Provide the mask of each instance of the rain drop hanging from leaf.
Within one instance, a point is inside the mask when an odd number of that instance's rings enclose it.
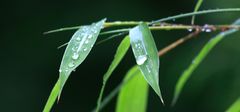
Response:
[[[159,62],[158,53],[154,40],[150,31],[149,28],[146,23],[141,23],[141,24],[130,30],[130,41],[135,58],[138,65],[145,79],[148,83],[153,89],[160,98],[160,99],[164,104],[162,97],[159,85],[159,75],[158,77],[159,71]]]

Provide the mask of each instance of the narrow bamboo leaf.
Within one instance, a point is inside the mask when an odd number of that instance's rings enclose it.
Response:
[[[240,98],[238,98],[229,108],[226,112],[240,112]]]
[[[124,85],[122,87],[118,96],[117,103],[116,112],[146,112],[147,106],[148,89],[148,85],[138,67],[136,66],[135,66],[129,70],[124,79],[124,81],[126,81],[128,82]]]
[[[105,83],[109,78],[110,76],[117,66],[121,61],[125,55],[128,50],[130,46],[130,41],[129,36],[126,36],[122,41],[117,49],[116,53],[114,57],[114,59],[108,69],[106,73],[105,72],[103,79]]]
[[[197,12],[202,4],[203,2],[203,0],[198,0],[197,4],[195,5],[194,12]],[[195,19],[195,15],[191,17],[193,18],[192,19],[191,24],[194,24]]]
[[[221,41],[224,37],[237,31],[239,30],[235,29],[230,29],[232,30],[228,30],[224,32],[222,32],[213,38],[207,43],[206,43],[202,49],[192,62],[188,68],[183,72],[178,81],[175,87],[174,96],[172,103],[173,106],[176,102],[187,80],[189,79],[193,72],[198,66],[211,50],[215,45]],[[240,25],[240,19],[236,21],[233,25]]]
[[[97,104],[96,112],[99,112],[100,106],[101,106],[102,96],[104,92],[105,86],[108,80],[112,73],[121,61],[125,55],[128,50],[130,46],[130,43],[129,36],[126,36],[122,41],[119,46],[117,50],[113,60],[107,71],[104,75],[103,79],[103,83],[100,94],[98,99]]]
[[[118,33],[110,36],[104,39],[97,42],[96,45],[102,44],[103,43],[114,38],[121,36],[127,33],[125,32],[121,32],[123,33]]]
[[[57,97],[58,96],[59,96],[66,81],[70,74],[74,69],[82,63],[89,53],[95,42],[103,25],[106,20],[107,19],[103,19],[103,20],[88,26],[81,26],[78,31],[75,32],[75,33],[69,42],[69,43],[66,49],[62,60],[61,65],[59,70],[60,74],[59,78],[52,91],[44,108],[43,112],[49,112],[51,109]]]
[[[130,30],[130,41],[135,58],[138,65],[145,79],[148,83],[154,90],[160,98],[163,104],[163,101],[159,85],[159,60],[157,48],[155,44],[154,40],[150,31],[149,28],[146,23],[142,23]]]
[[[81,26],[74,34],[69,42],[64,54],[59,70],[60,74],[59,81],[60,79],[60,89],[59,96],[65,83],[72,71],[76,69],[85,59],[90,52],[93,46],[96,41],[100,31],[103,26],[103,25],[106,20],[107,19],[103,19],[103,20],[88,26]]]
[[[50,112],[51,109],[59,93],[60,85],[60,81],[58,80],[51,92],[51,93],[45,106],[43,112]]]
[[[125,29],[120,29],[107,31],[100,33],[100,35],[105,35],[109,34],[120,33],[127,32],[131,29],[129,28],[123,28]]]

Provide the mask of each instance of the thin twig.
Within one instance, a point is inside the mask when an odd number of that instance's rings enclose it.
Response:
[[[104,28],[112,27],[119,26],[134,26],[139,24],[140,23],[142,22],[140,21],[116,21],[114,22],[108,22],[104,23]],[[148,23],[147,21],[146,23]]]
[[[173,19],[184,18],[182,17],[187,17],[195,15],[206,14],[210,13],[225,12],[236,11],[240,11],[240,8],[229,8],[225,9],[220,9],[206,10],[196,12],[192,12],[183,14],[181,14],[174,16],[169,17],[160,19],[155,21],[153,21],[150,23],[149,24],[149,25],[153,25],[154,24],[163,22],[168,21]]]
[[[126,32],[122,32],[120,33],[119,33],[112,35],[111,36],[99,41],[99,42],[96,43],[96,45],[102,44],[103,43],[113,38],[124,35],[124,34],[128,34]]]
[[[191,33],[184,37],[179,39],[166,47],[160,50],[158,53],[159,56],[162,56],[171,50],[175,48],[181,44],[194,37],[200,33],[200,31],[198,30],[194,31],[196,32]]]
[[[228,8],[224,9],[220,9],[206,10],[195,12],[187,13],[173,16],[165,18],[164,18],[150,22],[147,24],[152,25],[157,24],[167,21],[174,19],[182,18],[196,15],[207,14],[211,13],[228,12],[233,12],[240,11],[240,8]],[[120,26],[130,26],[139,24],[141,21],[119,21],[115,22],[108,22],[104,23],[104,27],[107,28],[105,27]],[[45,32],[42,34],[46,34],[58,32],[70,30],[76,30],[80,28],[81,26],[85,26],[83,25],[79,26],[68,27],[52,30]]]
[[[169,24],[165,25],[160,25],[150,26],[149,29],[152,30],[189,30],[187,29],[195,30],[200,29],[204,31],[207,29],[209,29],[209,31],[214,31],[219,30],[221,31],[229,29],[239,29],[240,27],[240,25],[210,25],[206,24],[202,26],[200,25],[191,25],[175,24]],[[127,32],[132,28],[122,28],[124,29],[120,29],[108,31],[100,33],[100,35],[114,34],[115,33]]]

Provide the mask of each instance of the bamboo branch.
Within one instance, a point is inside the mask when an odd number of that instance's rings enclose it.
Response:
[[[196,30],[195,32],[191,33],[184,37],[179,39],[166,47],[160,50],[158,53],[159,56],[162,56],[171,50],[175,48],[181,44],[194,37],[200,33],[200,30]]]

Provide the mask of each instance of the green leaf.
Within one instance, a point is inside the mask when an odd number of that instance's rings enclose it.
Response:
[[[60,81],[58,80],[51,92],[51,93],[45,106],[43,112],[50,112],[51,109],[55,101],[56,100],[59,93],[60,85]]]
[[[59,71],[60,73],[59,79],[52,90],[52,91],[50,95],[43,111],[45,112],[49,112],[53,105],[58,95],[59,98],[63,87],[67,79],[73,70],[77,68],[85,59],[89,53],[93,46],[106,19],[103,19],[103,20],[88,26],[81,26],[75,33],[69,42],[64,54]]]
[[[197,12],[202,4],[203,2],[203,0],[198,0],[197,4],[195,5],[194,12]],[[193,18],[192,19],[191,24],[194,24],[195,19],[195,15],[191,17]]]
[[[59,71],[60,73],[60,78],[59,76],[60,84],[60,88],[59,97],[66,81],[70,75],[73,70],[74,70],[83,62],[90,52],[93,46],[96,41],[101,29],[102,28],[104,23],[107,20],[105,19],[104,19],[100,21],[91,25],[85,26],[81,26],[74,34],[69,42],[64,54]]]
[[[183,72],[178,81],[175,87],[174,96],[172,103],[173,106],[176,102],[187,80],[189,79],[193,72],[198,66],[211,50],[215,45],[221,41],[224,37],[237,31],[239,30],[235,29],[230,29],[232,30],[228,30],[224,32],[222,32],[213,38],[207,43],[205,45],[199,53],[195,58],[187,69]],[[240,19],[236,21],[233,25],[240,25]]]
[[[240,112],[240,98],[238,98],[229,108],[226,112]]]
[[[160,98],[162,102],[163,103],[164,103],[162,97],[159,85],[159,62],[158,51],[151,33],[146,23],[142,23],[130,30],[130,40],[133,52],[137,63],[144,77],[148,83],[154,90]]]
[[[98,100],[97,105],[96,112],[100,112],[99,111],[101,104],[102,96],[104,92],[105,86],[108,80],[112,73],[121,61],[125,55],[128,50],[130,46],[130,43],[129,36],[126,36],[122,41],[119,46],[117,50],[113,60],[107,71],[104,75],[103,79],[103,83],[100,94]]]
[[[128,81],[123,85],[118,96],[117,103],[116,112],[146,112],[148,95],[148,87],[147,83],[144,79],[138,67],[136,66],[135,66],[129,70],[124,79],[124,81]]]

